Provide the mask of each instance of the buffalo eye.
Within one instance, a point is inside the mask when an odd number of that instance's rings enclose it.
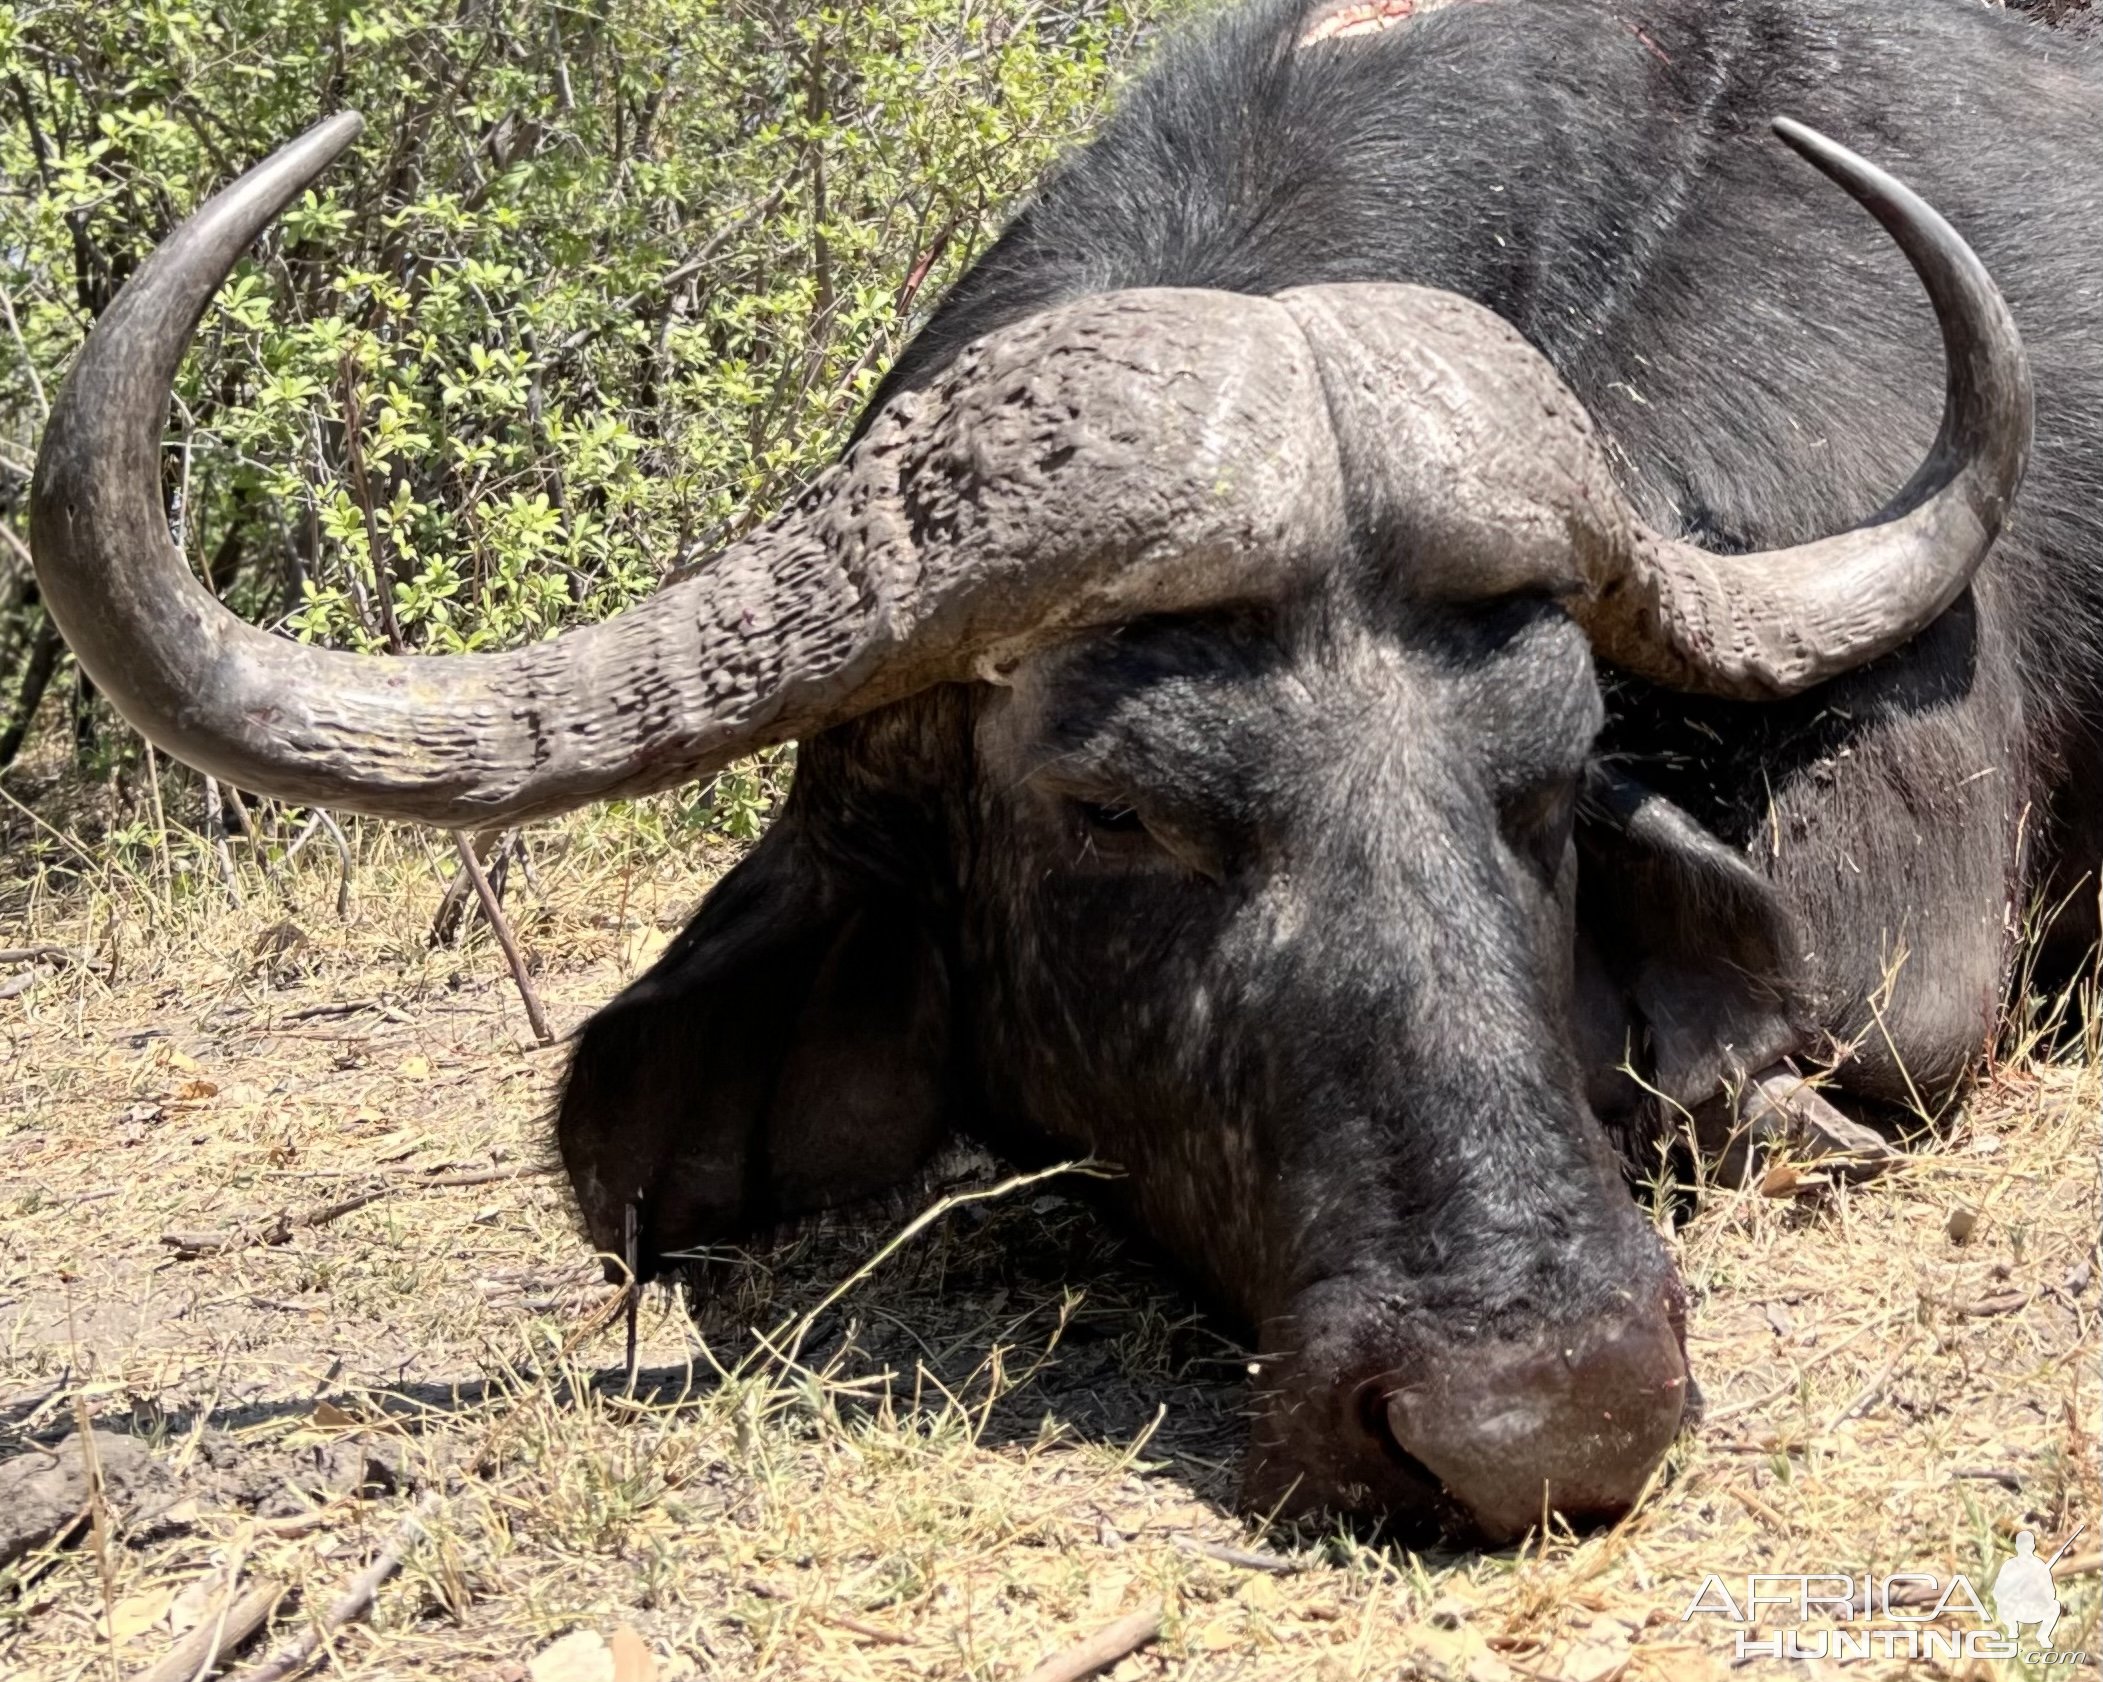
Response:
[[[1101,800],[1075,799],[1071,803],[1083,849],[1101,858],[1139,859],[1160,852],[1158,844],[1137,810],[1129,804],[1115,799]]]
[[[1076,803],[1084,823],[1091,831],[1100,834],[1129,835],[1143,835],[1146,827],[1135,808],[1124,804],[1081,801]]]
[[[1514,850],[1534,866],[1551,885],[1558,878],[1573,830],[1577,801],[1577,783],[1574,777],[1557,776],[1502,802],[1502,817],[1506,835]]]
[[[1132,804],[1115,798],[1091,799],[1075,797],[1069,802],[1083,855],[1101,861],[1164,866],[1219,880],[1223,870],[1211,847],[1176,824],[1151,824]]]
[[[1111,792],[1066,793],[1060,797],[1069,831],[1077,844],[1078,856],[1074,862],[1084,866],[1091,861],[1119,866],[1164,867],[1217,881],[1224,880],[1227,867],[1217,840],[1201,825],[1157,814],[1144,815],[1134,803]]]

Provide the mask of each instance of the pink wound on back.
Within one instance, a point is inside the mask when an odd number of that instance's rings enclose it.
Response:
[[[1422,14],[1457,2],[1453,0],[1343,0],[1342,4],[1322,8],[1301,32],[1295,48],[1305,48],[1327,41],[1357,38],[1377,34]]]

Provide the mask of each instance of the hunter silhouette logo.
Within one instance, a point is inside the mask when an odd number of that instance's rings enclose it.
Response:
[[[2025,1528],[2015,1538],[2016,1553],[2001,1565],[1989,1590],[1998,1620],[2011,1639],[2017,1638],[2019,1625],[2036,1623],[2036,1641],[2041,1648],[2050,1649],[2052,1633],[2061,1611],[2052,1576],[2052,1567],[2087,1527],[2084,1522],[2048,1560],[2036,1558],[2036,1533]]]

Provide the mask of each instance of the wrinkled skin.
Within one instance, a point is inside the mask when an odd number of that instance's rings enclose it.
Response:
[[[1403,599],[1384,630],[1357,603],[1313,602],[1232,622],[1148,626],[1036,663],[978,723],[977,860],[964,918],[965,965],[985,978],[977,1028],[994,1113],[1126,1163],[1132,1218],[1250,1321],[1276,1368],[1265,1377],[1249,1493],[1259,1504],[1421,1510],[1443,1475],[1468,1482],[1478,1519],[1506,1531],[1539,1516],[1539,1484],[1507,1491],[1476,1440],[1391,1442],[1380,1412],[1397,1385],[1458,1392],[1452,1412],[1481,1418],[1491,1403],[1492,1347],[1541,1341],[1541,1304],[1556,1303],[1554,1338],[1611,1335],[1637,1343],[1645,1454],[1668,1440],[1683,1398],[1678,1285],[1588,1113],[1571,1027],[1578,788],[1603,709],[1584,641],[1556,607],[1538,599],[1451,604]],[[1589,1500],[1576,1473],[1562,1492],[1574,1516]]]
[[[1798,699],[1762,707],[1653,691],[1600,666],[1554,596],[1432,590],[1408,557],[1340,538],[1333,580],[1318,595],[1088,636],[1024,659],[998,681],[931,692],[805,743],[789,810],[685,935],[580,1041],[558,1131],[593,1241],[618,1252],[630,1198],[640,1196],[640,1258],[761,1228],[896,1184],[952,1127],[1025,1159],[1084,1149],[1125,1164],[1115,1198],[1139,1227],[1245,1326],[1264,1357],[1247,1475],[1251,1501],[1442,1521],[1496,1541],[1538,1522],[1544,1481],[1570,1516],[1606,1516],[1631,1501],[1685,1416],[1679,1285],[1622,1182],[1612,1140],[1644,1158],[1656,1122],[1644,1086],[1699,1107],[1788,1054],[1839,1050],[1837,1080],[1858,1098],[1899,1101],[1965,1078],[2003,998],[2017,907],[2087,883],[2103,850],[2103,55],[1961,0],[1679,0],[1646,7],[1638,29],[1608,0],[1456,4],[1392,32],[1310,53],[1291,50],[1313,8],[1274,3],[1238,13],[1167,59],[957,289],[878,395],[922,384],[961,344],[1003,322],[1093,289],[1169,284],[1271,291],[1353,278],[1440,285],[1498,309],[1548,355],[1612,438],[1627,485],[1648,519],[1720,549],[1756,549],[1843,528],[1903,481],[1935,425],[1940,375],[1932,324],[1894,257],[1760,137],[1778,108],[1842,136],[1870,136],[1975,244],[2016,308],[2037,376],[2038,448],[2016,520],[1974,590],[1899,654]],[[2061,930],[2063,955],[2094,931],[2079,890]]]

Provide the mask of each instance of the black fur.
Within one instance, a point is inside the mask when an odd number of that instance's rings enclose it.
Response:
[[[1097,140],[1053,176],[890,372],[877,406],[993,327],[1089,291],[1170,284],[1264,293],[1316,282],[1396,279],[1458,291],[1508,317],[1553,361],[1609,436],[1624,482],[1652,523],[1727,550],[1783,545],[1860,521],[1906,479],[1935,431],[1942,377],[1932,315],[1901,257],[1865,215],[1768,136],[1772,115],[1802,118],[1906,178],[1971,240],[2009,298],[2035,364],[2038,442],[2017,517],[1970,594],[1906,650],[1790,704],[1693,703],[1599,668],[1558,604],[1528,597],[1460,607],[1349,579],[1261,612],[1122,627],[1027,660],[1011,688],[931,693],[807,744],[790,811],[654,974],[586,1030],[561,1119],[565,1151],[604,1182],[584,1210],[605,1244],[625,1177],[686,1214],[653,1234],[661,1249],[877,1188],[951,1123],[1021,1154],[1088,1148],[1126,1163],[1125,1208],[1276,1351],[1251,1490],[1337,1506],[1401,1507],[1429,1497],[1424,1469],[1378,1449],[1349,1411],[1359,1380],[1625,1313],[1679,1313],[1670,1267],[1624,1194],[1599,1121],[1629,1126],[1640,1108],[1621,1057],[1688,1105],[1780,1054],[1842,1046],[1841,1083],[1872,1099],[1946,1090],[1989,1043],[2025,901],[2072,894],[2063,949],[2092,938],[2103,790],[2103,51],[1965,0],[1494,0],[1448,5],[1380,35],[1294,50],[1309,6],[1263,0],[1170,47]],[[796,1181],[752,1169],[802,1059],[846,1102],[880,1074],[893,1132]],[[866,977],[917,1002],[811,1015],[813,965],[852,908],[876,906],[912,960]],[[910,1079],[839,1023],[911,1022]]]

